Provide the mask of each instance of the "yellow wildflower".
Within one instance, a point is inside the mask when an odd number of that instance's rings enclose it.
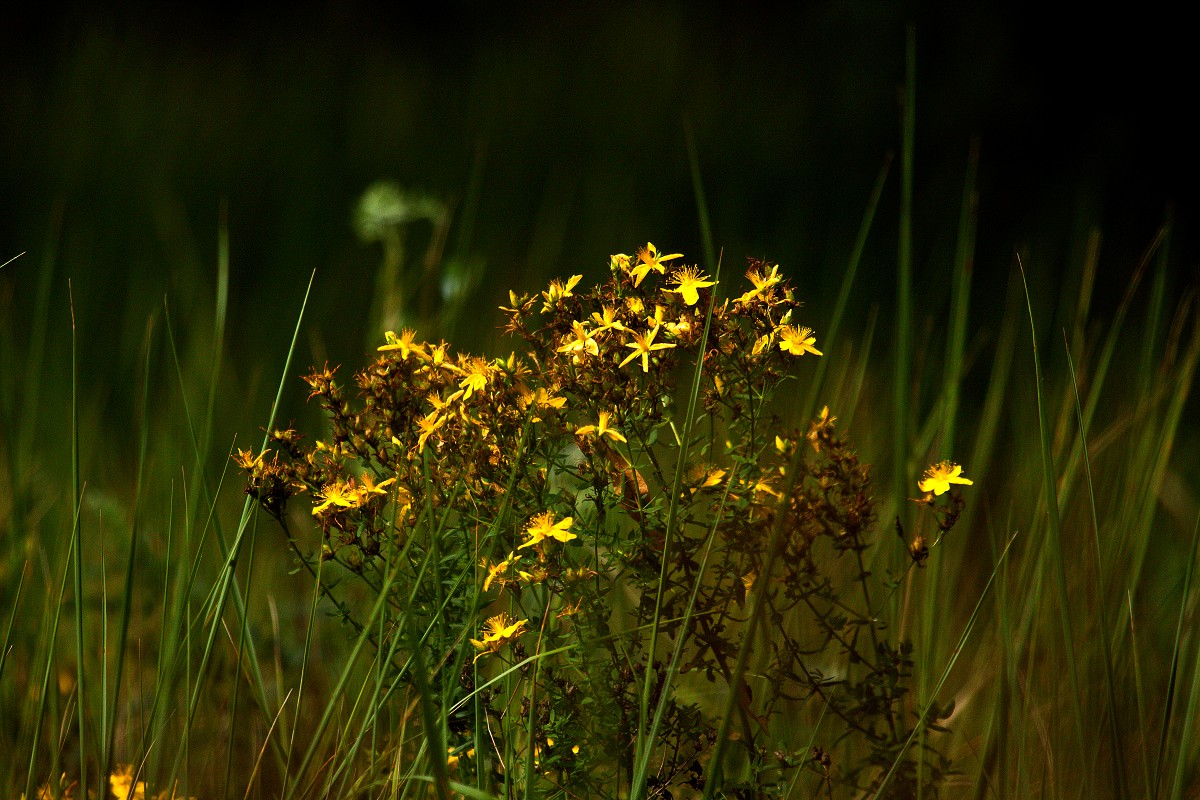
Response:
[[[610,270],[615,273],[619,271],[628,273],[630,269],[632,260],[630,256],[622,253],[623,254],[615,254],[610,256]]]
[[[593,312],[592,319],[598,326],[591,334],[598,335],[609,330],[625,331],[626,329],[622,322],[615,317],[616,313],[615,309],[609,306],[604,306],[602,315],[600,312]]]
[[[374,483],[373,476],[368,472],[364,472],[361,477],[363,487],[358,491],[358,495],[361,501],[369,500],[371,494],[382,495],[387,495],[385,488],[396,481],[395,477],[389,478],[377,484]]]
[[[807,437],[814,448],[815,452],[820,452],[821,440],[822,436],[827,435],[837,418],[830,415],[829,408],[826,404],[821,411],[820,419],[812,423]]]
[[[951,484],[973,485],[973,481],[962,476],[962,467],[945,459],[929,467],[925,470],[923,479],[917,483],[921,492],[931,492],[939,497],[950,489]]]
[[[769,273],[763,273],[757,268],[750,269],[746,274],[747,279],[754,285],[753,289],[740,296],[735,302],[743,305],[748,303],[757,297],[767,292],[782,280],[782,276],[778,274],[778,265],[772,265]]]
[[[322,491],[316,495],[323,498],[323,502],[313,508],[312,514],[317,517],[323,512],[333,506],[345,508],[353,508],[359,506],[359,496],[357,491],[350,486],[347,482],[339,480],[324,486]]]
[[[665,274],[665,267],[664,262],[683,257],[679,253],[664,255],[660,254],[654,244],[648,242],[646,246],[639,249],[637,255],[639,263],[631,268],[630,273],[634,279],[634,286],[637,287],[651,270],[655,270],[661,274]]]
[[[665,290],[680,294],[684,300],[685,304],[689,306],[695,305],[699,299],[699,289],[714,286],[718,282],[708,280],[706,275],[700,272],[697,267],[686,267],[676,272],[672,278],[672,282],[679,288]]]
[[[429,413],[418,422],[420,433],[417,446],[417,452],[422,453],[427,441],[432,434],[441,428],[446,418],[434,410]]]
[[[463,392],[462,399],[468,399],[476,392],[482,393],[488,383],[490,372],[490,366],[484,359],[476,357],[471,359],[465,371],[465,376],[459,385]]]
[[[649,358],[653,351],[673,348],[677,345],[670,343],[654,343],[654,338],[659,328],[653,326],[645,336],[635,331],[631,331],[636,341],[625,345],[635,351],[629,355],[618,365],[623,367],[635,358],[641,357],[644,372],[648,372]]]
[[[814,347],[815,337],[812,330],[807,327],[796,327],[787,324],[779,329],[780,340],[779,344],[781,350],[800,356],[807,352],[820,356],[824,355]]]
[[[547,291],[542,293],[545,302],[543,308],[544,313],[550,312],[562,299],[573,295],[572,289],[581,281],[583,275],[573,275],[565,284],[558,279],[552,280]]]
[[[529,540],[521,544],[517,549],[521,549],[539,544],[548,537],[564,543],[578,537],[568,530],[573,522],[573,517],[566,517],[558,522],[554,522],[554,513],[548,511],[534,517],[526,530]]]
[[[763,351],[768,349],[774,338],[774,333],[768,333],[758,338],[752,348],[752,356],[759,356]]]
[[[145,796],[145,785],[143,781],[138,781],[135,787],[133,782],[134,774],[134,766],[126,764],[127,765],[118,765],[110,775],[109,779],[111,793],[119,800],[142,800]]]
[[[392,331],[385,331],[386,344],[377,348],[378,352],[399,351],[402,360],[407,360],[409,354],[415,352],[419,355],[424,355],[424,345],[415,342],[415,332],[411,329],[404,329],[399,337]]]
[[[527,620],[515,620],[504,613],[488,618],[482,630],[483,640],[470,639],[471,644],[480,651],[476,656],[476,660],[483,655],[497,652],[504,646],[513,641],[523,633],[527,624]]]
[[[584,355],[599,355],[598,343],[580,322],[573,320],[572,325],[574,339],[564,339],[564,343],[558,348],[556,352],[572,354],[573,363],[580,363]]]
[[[644,303],[639,297],[631,296],[626,299],[626,305],[630,313],[634,315],[639,315],[643,313],[644,309]]]
[[[627,442],[626,438],[618,431],[609,427],[608,423],[611,417],[611,412],[607,411],[600,411],[598,415],[598,423],[595,425],[589,425],[583,426],[577,429],[576,434],[580,436],[585,436],[593,433],[597,439],[601,439],[606,436],[623,443]]]
[[[234,462],[244,470],[254,473],[261,471],[264,467],[263,461],[266,454],[271,451],[264,450],[257,458],[253,456],[252,450],[244,450],[238,449],[238,455],[233,457]]]
[[[480,561],[480,566],[488,572],[481,591],[486,592],[490,589],[492,584],[498,582],[502,588],[507,581],[502,577],[508,570],[515,555],[511,552],[506,559],[494,564],[490,563],[486,557]]]
[[[464,751],[462,748],[447,747],[447,767],[453,767],[457,765],[461,758],[473,758],[475,755],[475,750],[472,746]]]

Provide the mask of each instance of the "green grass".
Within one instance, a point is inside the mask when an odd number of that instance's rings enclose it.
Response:
[[[1051,302],[1049,268],[1024,252],[997,314],[977,310],[971,299],[978,203],[976,143],[965,168],[955,253],[946,263],[912,269],[914,96],[905,94],[896,307],[879,310],[897,326],[893,349],[876,344],[876,314],[862,331],[843,330],[868,241],[893,224],[875,216],[888,184],[890,157],[870,188],[837,299],[828,309],[809,307],[826,355],[804,378],[790,412],[801,421],[826,404],[851,433],[882,488],[876,537],[888,541],[896,517],[909,535],[932,530],[915,498],[919,467],[946,457],[962,462],[973,480],[963,521],[933,548],[927,567],[901,571],[896,560],[880,554],[867,568],[899,576],[885,606],[890,624],[916,641],[914,715],[955,702],[944,733],[911,735],[906,747],[936,746],[954,760],[947,797],[1186,797],[1197,789],[1196,715],[1200,706],[1200,644],[1190,632],[1196,606],[1193,575],[1199,535],[1193,388],[1200,347],[1194,288],[1170,304],[1170,222],[1155,235],[1111,318],[1092,310],[1101,239],[1095,233],[1063,285],[1082,287],[1078,295]],[[297,316],[287,348],[257,354],[262,371],[280,376],[272,400],[230,369],[225,335],[231,262],[225,223],[219,225],[214,297],[206,309],[143,308],[145,335],[138,349],[105,363],[74,315],[87,301],[70,297],[65,276],[80,265],[59,263],[49,247],[31,303],[8,298],[0,316],[0,381],[0,597],[3,601],[0,709],[0,794],[29,796],[61,773],[102,794],[115,764],[127,763],[159,790],[173,785],[195,797],[490,797],[488,785],[459,783],[443,757],[453,710],[437,706],[438,689],[471,669],[463,642],[437,642],[448,658],[432,664],[411,643],[445,635],[402,614],[398,626],[383,624],[395,570],[375,598],[349,590],[361,616],[356,627],[323,594],[322,560],[310,564],[241,492],[228,456],[260,427],[301,413],[297,374],[310,284],[280,291]],[[648,796],[663,705],[652,702],[652,680],[681,681],[678,646],[664,675],[645,675],[631,782],[634,797]],[[764,639],[764,591],[751,607],[733,678],[751,673]],[[720,267],[700,179],[702,159],[688,135],[704,251],[711,275]],[[797,772],[785,796],[854,795],[810,766]],[[137,398],[135,416],[116,427],[103,398],[124,386]],[[826,709],[819,705],[789,733],[808,746],[822,742]],[[489,682],[503,686],[528,669],[537,688],[548,651],[539,651]],[[706,765],[706,796],[721,796],[723,736]],[[708,708],[726,732],[735,716],[735,693],[725,692]],[[507,782],[510,796],[554,796],[548,781]],[[387,667],[405,651],[416,690],[403,690]],[[913,359],[921,326],[945,333],[926,350],[942,359]],[[692,441],[701,365],[696,364],[682,443]],[[445,521],[432,506],[423,509],[423,530],[434,543]],[[439,586],[468,587],[473,575],[440,575]],[[507,752],[533,774],[533,747]],[[940,284],[951,288],[946,303],[920,305]],[[0,286],[31,261],[24,258],[0,271]],[[420,569],[443,570],[434,547]],[[900,759],[877,770],[885,788]],[[484,726],[474,726],[475,748],[486,747]],[[354,363],[358,353],[330,355]]]

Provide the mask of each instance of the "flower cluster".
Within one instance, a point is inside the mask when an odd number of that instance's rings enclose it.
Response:
[[[304,377],[330,421],[327,433],[306,447],[293,430],[272,432],[267,453],[240,452],[235,461],[247,474],[247,491],[283,525],[301,563],[332,560],[378,593],[399,582],[405,600],[388,597],[387,612],[425,635],[429,662],[457,677],[459,696],[442,702],[473,716],[449,721],[452,729],[488,730],[497,751],[454,761],[455,769],[502,777],[502,754],[541,741],[527,762],[579,795],[616,797],[613,784],[636,741],[647,676],[663,676],[675,646],[685,673],[703,676],[741,697],[739,740],[762,782],[776,779],[759,756],[769,720],[791,718],[809,701],[828,702],[851,736],[870,731],[871,747],[890,752],[907,736],[905,650],[887,649],[876,611],[845,599],[829,559],[858,558],[857,581],[870,575],[860,564],[875,517],[870,474],[838,431],[829,407],[803,428],[787,428],[770,400],[777,389],[821,353],[815,331],[800,322],[801,305],[778,265],[751,259],[742,285],[723,299],[717,294],[732,281],[648,244],[609,258],[607,280],[587,289],[579,273],[535,293],[510,292],[503,328],[519,345],[505,358],[455,353],[448,342],[424,341],[414,330],[387,331],[374,361],[353,376],[353,398],[328,365]],[[686,785],[717,741],[714,717],[668,685],[652,691],[665,696],[655,747],[660,785]],[[795,620],[773,635],[759,666],[769,680],[752,690],[733,670],[753,598],[762,595],[773,619]],[[849,654],[854,670],[834,689],[807,660],[827,646]],[[359,609],[320,582],[344,620],[364,630]],[[788,770],[805,768],[811,749],[798,740],[783,762]],[[489,682],[476,689],[479,672],[519,676],[523,690]],[[928,475],[930,491],[965,480],[957,473]],[[298,526],[319,529],[320,545],[306,551]],[[301,513],[289,514],[289,503],[304,494],[312,501]],[[504,741],[504,730],[523,732],[520,741]],[[388,650],[402,653],[410,637]]]

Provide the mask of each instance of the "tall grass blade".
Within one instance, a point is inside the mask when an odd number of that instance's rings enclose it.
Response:
[[[1167,688],[1165,694],[1165,706],[1158,744],[1151,798],[1158,798],[1163,774],[1163,766],[1169,743],[1169,733],[1174,717],[1174,704],[1179,672],[1185,621],[1196,559],[1197,548],[1200,543],[1200,514],[1193,529],[1192,540],[1186,567],[1183,587],[1180,598],[1178,619],[1173,644]],[[1188,730],[1194,710],[1197,688],[1194,684],[1186,716],[1187,720],[1179,747],[1174,786],[1171,797],[1180,797],[1180,771],[1185,764],[1188,753],[1188,740],[1194,737]],[[1193,675],[1194,683],[1200,679],[1200,670],[1196,670]]]
[[[1017,535],[1015,532],[1009,539],[983,589],[939,679],[932,692],[934,699],[940,692],[963,651],[977,621],[983,604],[996,577]],[[923,727],[921,723],[928,715],[934,701],[931,699],[922,707],[918,718],[919,722],[913,728],[904,744],[898,751],[888,771],[875,788],[873,798],[881,797],[900,764],[905,754]]]
[[[22,567],[8,621],[2,647],[0,647],[0,679],[2,679],[7,658],[12,648],[12,635],[27,575],[29,568],[28,560]]]
[[[909,405],[912,389],[912,245],[916,95],[916,42],[914,26],[909,25],[906,38],[905,82],[903,94],[901,165],[901,188],[898,243],[894,380],[893,389],[893,494],[894,510],[908,528],[908,519],[905,487],[908,482],[910,409]]]
[[[149,433],[148,410],[148,398],[150,382],[150,361],[152,349],[153,318],[149,318],[144,339],[143,379],[138,417],[139,441],[138,463],[134,493],[129,546],[127,556],[114,675],[112,709],[107,730],[103,731],[104,743],[101,765],[101,777],[111,775],[116,724],[119,712],[125,660],[133,602],[138,552],[137,548],[145,466],[147,458]]]
[[[70,554],[74,552],[82,503],[82,492],[78,501],[75,505],[71,535],[57,595],[57,602],[54,606],[52,619],[46,638],[46,650],[38,699],[38,706],[34,718],[34,728],[30,739],[31,745],[24,794],[24,798],[33,798],[36,773],[37,757],[42,744],[41,732],[46,712],[46,706],[51,694],[51,679],[55,658],[55,645],[68,578],[72,564]],[[51,748],[56,760],[58,748]],[[52,695],[57,700],[57,691]]]
[[[76,666],[76,680],[78,723],[78,745],[80,757],[80,786],[87,786],[88,743],[86,714],[88,697],[85,679],[86,666],[85,661],[85,599],[83,591],[83,533],[81,521],[77,520],[72,552],[74,564],[74,586],[75,602],[74,607]],[[71,421],[72,496],[78,504],[82,499],[82,487],[80,473],[78,387],[78,362],[77,329],[71,281],[68,285],[71,319]]]
[[[1087,430],[1084,423],[1075,367],[1065,329],[1063,334],[1068,370],[1075,402],[1075,409],[1087,482],[1089,504],[1091,515],[1096,574],[1096,604],[1099,620],[1099,634],[1094,640],[1103,643],[1100,655],[1104,665],[1107,696],[1111,754],[1110,762],[1113,773],[1114,789],[1118,797],[1129,797],[1129,789],[1124,760],[1126,751],[1118,718],[1113,661],[1110,643],[1112,638],[1108,624],[1104,601],[1106,584],[1100,544],[1100,531],[1090,459],[1087,444]]]
[[[1166,693],[1166,709],[1163,713],[1163,729],[1158,738],[1158,762],[1154,769],[1154,789],[1153,798],[1157,798],[1163,771],[1163,759],[1170,728],[1176,680],[1180,666],[1180,653],[1183,634],[1183,617],[1188,605],[1188,598],[1192,592],[1192,580],[1195,567],[1196,549],[1200,543],[1200,515],[1198,515],[1192,533],[1192,550],[1188,555],[1187,575],[1183,580],[1183,593],[1180,599],[1180,621],[1175,629],[1175,644],[1171,654],[1171,676]],[[1184,781],[1187,775],[1189,757],[1193,758],[1196,751],[1196,718],[1200,704],[1200,668],[1196,667],[1196,658],[1192,659],[1192,690],[1188,694],[1187,708],[1183,712],[1183,723],[1180,729],[1180,740],[1176,749],[1175,776],[1171,783],[1171,798],[1182,798]]]
[[[1029,318],[1033,356],[1042,462],[1043,486],[1046,497],[1050,538],[1051,571],[1054,573],[1065,657],[1067,662],[1073,720],[1077,742],[1077,752],[1082,757],[1088,750],[1084,733],[1084,725],[1067,584],[1062,539],[1062,529],[1053,455],[1043,393],[1044,378],[1042,372],[1032,305],[1023,265],[1018,254],[1017,261],[1022,279]],[[1084,787],[1090,786],[1091,776],[1084,771]]]

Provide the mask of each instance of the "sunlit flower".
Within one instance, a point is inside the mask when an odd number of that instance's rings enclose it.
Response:
[[[361,501],[369,500],[371,495],[387,495],[385,488],[396,481],[395,477],[388,478],[377,484],[374,481],[373,477],[370,472],[364,472],[361,477],[363,487],[357,492]]]
[[[637,287],[651,270],[655,270],[661,274],[665,274],[665,262],[682,257],[679,253],[664,255],[660,254],[654,244],[648,242],[645,247],[639,248],[637,255],[639,263],[631,268],[630,273],[634,279],[634,286]]]
[[[632,259],[628,254],[615,254],[610,256],[610,270],[615,273],[619,271],[627,273],[630,271]]]
[[[447,747],[447,767],[456,767],[461,758],[473,758],[475,755],[475,749],[471,747],[465,750],[461,748]]]
[[[422,453],[427,441],[431,435],[441,428],[446,418],[435,410],[430,412],[418,421],[418,427],[420,431],[417,447],[417,452]]]
[[[543,308],[544,313],[550,312],[563,298],[573,296],[572,289],[582,280],[582,275],[574,275],[564,284],[561,280],[557,279],[552,280],[547,291],[542,293],[545,302]]]
[[[444,371],[450,374],[461,374],[462,370],[448,359],[448,353],[449,343],[443,341],[440,345],[430,347],[428,351],[423,350],[417,353],[427,361],[427,365],[423,367],[421,371],[430,372]]]
[[[545,566],[539,564],[531,566],[529,570],[518,570],[518,577],[520,582],[526,585],[537,585],[543,583],[549,576],[549,572]]]
[[[462,399],[468,399],[476,392],[482,393],[487,386],[490,374],[490,366],[484,359],[476,357],[471,360],[465,370],[465,376],[459,385],[463,392]]]
[[[577,429],[576,434],[580,436],[585,436],[594,434],[597,439],[601,439],[606,436],[623,443],[627,442],[626,438],[618,431],[608,426],[608,423],[611,417],[611,412],[607,411],[600,411],[598,415],[598,421],[596,425],[589,425],[583,426]]]
[[[677,345],[670,343],[657,343],[653,341],[659,327],[653,327],[645,336],[635,331],[629,331],[634,336],[635,341],[625,346],[631,348],[635,351],[629,355],[618,365],[623,367],[635,358],[641,357],[644,372],[648,372],[649,358],[653,351],[673,348]]]
[[[549,537],[561,542],[567,542],[578,537],[569,530],[573,521],[573,517],[565,517],[562,521],[555,522],[553,512],[548,511],[534,517],[526,530],[529,540],[521,544],[517,549],[522,549],[539,544]]]
[[[111,794],[119,800],[142,800],[145,796],[145,785],[144,781],[139,781],[134,785],[133,780],[135,771],[133,765],[118,765],[110,775],[109,779]]]
[[[760,336],[752,347],[751,356],[757,356],[769,348],[774,339],[774,332]]]
[[[415,331],[408,329],[404,329],[399,337],[392,331],[385,331],[386,344],[377,348],[378,352],[399,351],[402,360],[407,360],[410,353],[415,352],[421,355],[425,354],[423,344],[415,343]]]
[[[753,284],[754,288],[741,296],[735,301],[740,304],[746,304],[763,294],[782,280],[782,276],[778,274],[778,265],[772,265],[769,272],[763,273],[757,268],[750,269],[746,274],[747,279]]]
[[[323,502],[313,508],[312,513],[315,517],[333,506],[345,508],[352,508],[357,506],[359,501],[358,494],[347,482],[338,480],[324,486],[320,492],[316,493],[317,497],[323,498]]]
[[[807,327],[797,327],[788,325],[780,328],[778,332],[780,337],[780,349],[793,355],[800,356],[807,352],[820,356],[824,355],[814,347],[815,337],[812,330]]]
[[[708,280],[706,275],[700,272],[698,267],[685,267],[674,274],[671,281],[678,287],[674,289],[666,289],[666,291],[677,293],[681,295],[686,305],[691,306],[696,304],[699,299],[699,289],[714,286],[718,282]]]
[[[252,450],[243,450],[239,449],[237,455],[233,457],[234,462],[243,469],[250,472],[254,472],[261,471],[264,467],[263,461],[265,456],[269,451],[264,450],[258,457],[253,456]]]
[[[598,335],[611,329],[612,330],[624,331],[626,329],[622,322],[615,317],[616,313],[615,309],[609,306],[603,306],[603,313],[597,312],[593,312],[592,319],[598,326],[591,334]]]
[[[929,467],[925,470],[923,479],[917,483],[921,492],[931,492],[939,497],[950,489],[951,484],[973,485],[973,481],[962,476],[962,467],[945,459]]]
[[[476,656],[476,660],[484,655],[497,652],[503,647],[518,638],[524,631],[527,624],[527,620],[516,620],[504,613],[488,618],[482,629],[483,640],[470,639],[471,644],[480,651]]]
[[[488,572],[482,588],[483,593],[489,591],[493,583],[499,583],[501,587],[507,582],[503,576],[508,570],[512,561],[515,557],[512,552],[506,559],[494,564],[490,563],[487,557],[481,560],[480,566]]]
[[[572,327],[574,339],[565,339],[563,344],[558,348],[556,352],[572,354],[572,359],[575,363],[579,363],[584,355],[598,355],[599,351],[597,342],[581,323],[573,320]]]
[[[692,330],[692,325],[690,320],[685,316],[676,321],[668,321],[663,323],[663,327],[665,327],[669,334],[678,338],[688,333]]]

